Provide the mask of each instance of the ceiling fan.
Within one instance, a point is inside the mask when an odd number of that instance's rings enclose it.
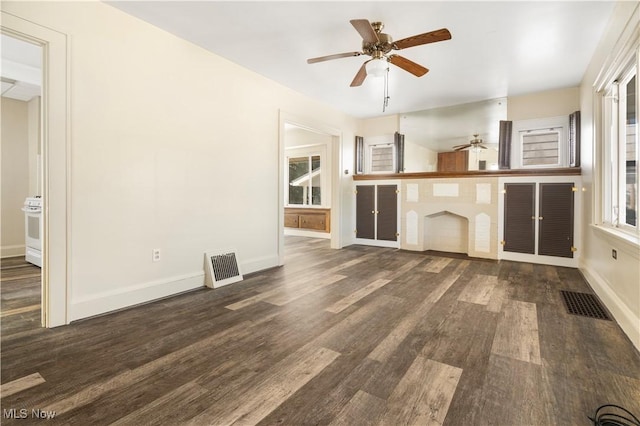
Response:
[[[357,19],[349,21],[362,37],[362,52],[357,51],[330,55],[308,59],[306,63],[311,64],[341,58],[364,55],[368,55],[372,58],[364,62],[351,83],[351,87],[360,86],[364,81],[368,73],[376,74],[376,70],[368,70],[367,64],[382,64],[385,68],[377,68],[386,71],[387,61],[419,77],[427,73],[428,69],[402,56],[389,53],[393,50],[401,50],[407,48],[451,39],[451,35],[448,29],[444,28],[395,41],[387,34],[381,32],[384,26],[382,22],[375,22],[371,23],[365,19]]]
[[[478,138],[479,134],[474,134],[474,139],[473,139],[467,144],[462,145],[458,145],[453,147],[454,151],[458,151],[470,148],[472,148],[477,151],[479,149],[488,149],[484,144],[483,140]]]

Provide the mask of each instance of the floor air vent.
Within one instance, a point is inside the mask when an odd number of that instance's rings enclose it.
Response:
[[[242,281],[243,277],[237,262],[236,251],[228,251],[223,253],[217,253],[209,252],[205,253],[206,286],[213,288],[216,288],[237,282]]]
[[[611,320],[607,312],[594,294],[582,293],[561,290],[561,292],[568,314],[577,315],[592,318],[607,320]]]

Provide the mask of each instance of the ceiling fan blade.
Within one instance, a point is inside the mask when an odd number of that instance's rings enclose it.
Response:
[[[421,77],[429,71],[428,69],[414,62],[399,55],[390,55],[389,58],[389,62],[409,72],[418,77]]]
[[[379,41],[378,35],[377,34],[368,20],[364,19],[353,19],[355,20],[350,20],[350,22],[358,32],[361,36],[364,41],[368,43],[375,43]]]
[[[484,149],[488,149],[486,146],[482,145],[477,145],[479,148]]]
[[[463,145],[458,145],[453,147],[454,150],[457,151],[471,147],[471,145],[470,144],[467,144]]]
[[[451,35],[448,29],[444,28],[441,29],[409,37],[393,42],[394,49],[398,50],[420,45],[447,40],[451,39]]]
[[[351,84],[350,83],[350,87],[356,87],[362,85],[367,75],[366,69],[366,65],[370,60],[364,62],[356,74]]]
[[[310,64],[336,59],[348,57],[353,57],[362,55],[362,52],[346,52],[348,53],[343,53],[330,55],[319,57],[308,59],[306,63]]]

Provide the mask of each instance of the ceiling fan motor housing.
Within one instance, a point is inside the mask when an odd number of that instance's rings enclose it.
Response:
[[[362,46],[363,53],[373,56],[375,58],[381,58],[385,54],[389,53],[393,48],[393,40],[391,36],[385,33],[380,32],[384,26],[382,22],[372,22],[371,25],[376,33],[378,41],[374,43],[363,41]],[[381,54],[377,54],[374,52],[381,52]]]

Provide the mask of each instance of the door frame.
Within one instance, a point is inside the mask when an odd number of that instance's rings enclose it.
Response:
[[[342,191],[341,178],[343,138],[340,130],[324,123],[318,122],[310,118],[297,115],[280,109],[279,114],[279,133],[278,166],[278,265],[284,265],[284,185],[285,133],[285,125],[289,124],[309,131],[329,136],[331,137],[328,155],[331,159],[330,183],[331,191],[331,211],[330,215],[331,221],[330,242],[331,248],[338,249],[343,248],[342,233],[342,207],[341,203]]]
[[[67,35],[26,20],[5,11],[1,11],[0,30],[3,34],[43,47],[41,120],[42,168],[43,223],[42,248],[43,252],[41,318],[43,326],[48,328],[69,324],[68,303],[70,286],[69,275],[71,270],[70,259],[70,187],[69,90],[69,47]]]

